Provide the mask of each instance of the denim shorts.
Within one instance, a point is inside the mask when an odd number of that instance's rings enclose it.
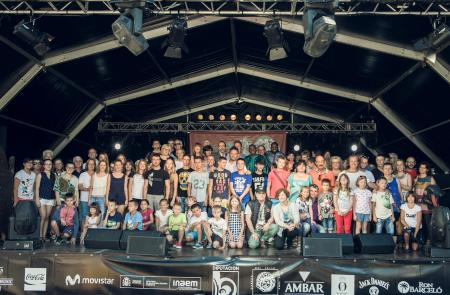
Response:
[[[356,213],[356,217],[357,221],[362,222],[370,222],[370,214],[368,214]]]

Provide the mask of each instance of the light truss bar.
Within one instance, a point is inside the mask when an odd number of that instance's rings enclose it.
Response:
[[[198,131],[253,131],[257,132],[272,131],[281,131],[289,133],[371,133],[376,131],[376,123],[303,123],[299,124],[283,123],[246,123],[226,122],[172,123],[141,123],[119,122],[110,122],[100,121],[98,124],[98,131],[103,132],[124,132],[128,133],[132,132],[137,133],[146,132],[161,133],[187,132]]]
[[[426,61],[429,66],[434,69],[434,71],[438,73],[441,77],[447,81],[447,83],[450,83],[450,65],[449,65],[444,61],[441,59],[437,57],[434,60],[428,59],[428,57]]]

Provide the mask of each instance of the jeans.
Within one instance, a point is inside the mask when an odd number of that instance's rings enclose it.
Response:
[[[329,233],[333,232],[334,230],[334,218],[330,217],[328,218],[323,218],[322,223],[322,227]]]
[[[201,211],[203,212],[207,212],[207,209],[205,205],[205,202],[197,202],[197,205],[198,203],[201,207]]]
[[[87,214],[88,216],[89,210],[89,206],[88,202],[82,201],[80,201],[79,208],[80,224],[81,226],[84,224]]]
[[[271,238],[272,238],[277,234],[278,230],[278,225],[276,224],[271,224],[266,232],[265,232],[261,229],[257,229],[256,232],[259,238],[259,240],[254,239],[250,234],[250,236],[248,240],[248,244],[249,248],[254,249],[255,249],[260,246],[260,241],[267,241]]]
[[[381,234],[384,226],[386,233],[392,235],[394,234],[394,225],[391,219],[391,218],[382,219],[378,218],[377,220],[376,227],[376,232],[377,234]]]
[[[91,204],[93,203],[97,203],[98,207],[100,208],[101,214],[101,220],[103,220],[105,216],[106,210],[107,212],[105,205],[105,197],[101,196],[92,196],[91,199]]]
[[[285,242],[287,242],[287,247],[290,248],[291,248],[293,243],[293,239],[298,236],[299,236],[299,232],[298,228],[293,229],[295,230],[289,231],[286,229],[285,228],[282,232],[282,236],[276,235],[274,241],[275,248],[279,250],[282,250],[284,247]]]
[[[179,197],[179,203],[181,207],[181,212],[184,213],[188,211],[187,207],[186,209],[187,204],[186,199],[188,198],[184,197]]]
[[[299,236],[304,237],[308,235],[311,230],[310,218],[309,220],[309,218],[303,221],[300,221]]]

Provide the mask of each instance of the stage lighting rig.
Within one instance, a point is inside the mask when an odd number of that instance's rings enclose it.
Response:
[[[276,117],[277,121],[282,121],[284,117],[283,116],[282,114],[278,114]]]
[[[204,115],[202,114],[198,114],[197,117],[198,122],[199,121],[203,121],[204,119]]]
[[[268,47],[266,55],[268,55],[270,61],[286,58],[288,53],[289,49],[288,43],[283,39],[283,34],[279,20],[274,19],[266,22],[264,29],[264,35],[267,39]]]
[[[427,36],[415,42],[414,47],[417,50],[422,51],[433,50],[437,50],[441,47],[445,47],[450,41],[450,29],[439,17],[433,21],[433,31]]]
[[[257,122],[258,121],[261,121],[262,119],[262,115],[260,114],[256,114],[255,118]]]
[[[54,39],[54,37],[47,33],[38,30],[35,25],[35,21],[33,20],[26,22],[22,19],[14,28],[13,34],[28,44],[33,47],[34,51],[39,55],[42,56],[50,50],[50,44]]]
[[[273,120],[273,116],[269,114],[269,115],[266,116],[266,120],[270,122]]]
[[[209,121],[214,121],[215,117],[213,114],[210,114],[208,117]]]
[[[235,114],[231,114],[233,115],[230,115],[230,120],[232,121],[236,121],[237,117]]]
[[[316,58],[321,56],[326,52],[336,36],[337,28],[334,16],[338,1],[334,0],[329,1],[325,0],[305,0],[305,9],[303,18],[305,42],[303,48],[304,52],[311,57]]]
[[[182,58],[182,51],[188,54],[189,50],[184,41],[186,34],[187,27],[187,23],[185,19],[179,18],[175,18],[172,22],[170,26],[168,27],[169,33],[168,37],[166,38],[161,47],[162,48],[167,47],[164,56],[170,58],[178,58],[178,59]]]
[[[244,119],[246,121],[250,121],[252,117],[251,118],[251,114],[245,114]]]
[[[112,25],[112,30],[114,35],[118,41],[136,56],[144,52],[149,46],[145,38],[142,33],[143,10],[146,3],[151,2],[149,1],[116,0],[111,2],[118,7],[121,12],[120,16]]]

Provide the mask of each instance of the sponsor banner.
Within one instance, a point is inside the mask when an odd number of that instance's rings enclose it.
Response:
[[[267,267],[268,268],[256,268],[252,269],[251,282],[252,291],[252,295],[263,295],[261,294],[270,295],[278,295],[280,290],[280,273],[279,269]]]
[[[123,275],[120,275],[120,288],[133,289],[149,289],[162,290],[185,291],[198,291],[202,290],[202,277],[183,277],[149,276]]]
[[[193,151],[194,143],[199,143],[203,145],[204,141],[208,140],[213,147],[214,151],[218,151],[218,145],[219,141],[225,141],[227,148],[228,149],[233,146],[234,141],[239,140],[241,141],[244,154],[248,154],[248,146],[251,144],[260,145],[264,145],[267,151],[271,150],[269,145],[273,142],[277,142],[279,146],[280,151],[286,152],[286,132],[259,132],[244,131],[240,132],[228,131],[197,131],[195,132],[190,132],[189,135],[190,151]]]
[[[47,269],[45,268],[25,268],[24,273],[24,291],[46,291],[47,275]]]

